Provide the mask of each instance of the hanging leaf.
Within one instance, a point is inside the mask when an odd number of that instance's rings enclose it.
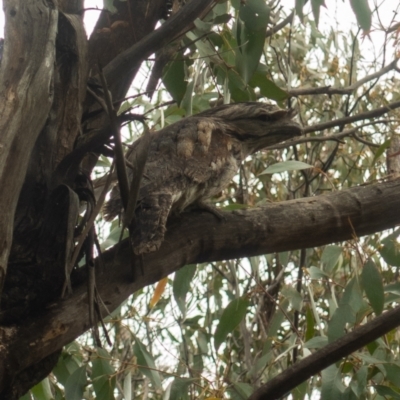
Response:
[[[325,247],[321,257],[321,260],[323,264],[324,272],[325,270],[328,274],[332,272],[333,268],[335,267],[338,262],[341,255],[342,255],[343,249],[341,246],[331,245]]]
[[[46,378],[40,382],[35,386],[31,389],[31,393],[33,394],[36,399],[45,400],[52,400],[53,398],[50,387],[49,380],[50,379]]]
[[[91,378],[93,383],[93,387],[96,394],[96,400],[114,400],[114,391],[116,384],[115,374],[115,370],[111,363],[111,356],[105,349],[97,348],[97,357],[94,358],[92,362],[92,371]]]
[[[70,376],[64,385],[65,389],[65,400],[80,400],[83,398],[83,394],[85,390],[87,382],[86,367],[82,366],[75,370]]]
[[[175,274],[173,285],[173,293],[175,301],[176,301],[181,312],[184,316],[186,313],[186,296],[190,288],[190,283],[191,283],[196,271],[196,264],[191,264],[193,265],[188,265],[178,270]]]
[[[249,302],[247,298],[241,298],[232,300],[225,309],[222,314],[214,336],[214,347],[217,352],[222,343],[226,338],[228,334],[232,332],[239,324],[242,320],[246,314],[247,309]]]
[[[189,388],[192,383],[196,381],[196,379],[183,378],[179,378],[179,377],[174,379],[172,383],[170,391],[169,400],[189,400],[190,398]]]
[[[382,240],[381,243],[383,246],[378,249],[382,257],[388,265],[399,267],[400,265],[400,245],[397,240],[399,235],[400,229],[397,229],[394,233]]]
[[[162,388],[161,377],[159,373],[156,369],[155,363],[153,358],[151,354],[147,351],[144,345],[136,338],[135,343],[133,347],[134,354],[136,355],[137,359],[138,366],[140,370],[143,374],[149,378],[156,390],[161,390]]]
[[[296,13],[299,17],[302,23],[303,21],[304,23],[303,18],[304,20],[303,8],[307,0],[296,0],[295,3],[295,7]]]
[[[354,13],[355,13],[359,26],[363,29],[364,32],[369,32],[371,28],[372,14],[371,10],[369,6],[368,0],[350,0],[350,3]]]
[[[389,398],[393,400],[400,400],[400,393],[395,391],[391,388],[387,386],[380,385],[376,385],[374,386],[373,386],[376,390],[378,394],[384,398]]]
[[[375,313],[378,315],[382,313],[384,305],[384,291],[382,279],[381,275],[376,265],[372,260],[368,260],[364,266],[361,277],[363,286],[368,299]]]
[[[319,22],[320,12],[320,8],[321,6],[325,6],[324,1],[325,0],[311,0],[312,11],[313,13],[316,26],[318,26]]]
[[[157,304],[165,290],[165,288],[168,282],[168,277],[165,277],[157,283],[157,284],[152,297],[149,304],[150,309],[151,309]]]
[[[172,98],[176,101],[179,106],[186,92],[188,84],[186,80],[183,55],[179,52],[175,57],[173,61],[169,62],[165,67],[162,80],[166,88],[170,94]]]
[[[247,84],[256,70],[264,47],[265,39],[265,31],[269,21],[270,10],[264,0],[246,0],[246,2],[242,3],[239,9],[239,18],[236,24],[236,37],[238,44],[236,51],[236,67],[244,81]]]

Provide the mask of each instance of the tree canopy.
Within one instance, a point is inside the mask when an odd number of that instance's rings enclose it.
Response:
[[[0,399],[46,400],[115,399],[213,400],[310,399],[400,399],[399,305],[400,221],[399,6],[390,1],[350,0],[333,2],[298,0],[290,3],[278,0],[104,0],[103,9],[96,9],[83,0],[3,0],[6,36],[1,44],[0,87],[0,211]],[[222,221],[206,211],[191,210],[169,218],[164,242],[158,250],[139,257],[133,255],[123,217],[107,223],[101,211],[113,184],[124,185],[121,173],[127,167],[137,172],[134,182],[139,182],[144,159],[134,166],[122,156],[138,138],[182,119],[222,104],[261,101],[296,110],[304,135],[267,148],[245,159],[236,178],[211,201],[223,212]],[[85,13],[99,19],[88,38],[84,22]]]

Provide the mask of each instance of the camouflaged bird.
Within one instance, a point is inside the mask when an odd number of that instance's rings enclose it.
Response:
[[[157,250],[163,241],[166,228],[167,219],[171,212],[181,212],[192,205],[205,209],[204,201],[221,192],[237,173],[241,162],[248,156],[263,148],[289,139],[302,133],[302,127],[292,119],[295,113],[291,110],[286,111],[275,106],[262,103],[250,102],[220,106],[181,120],[157,132],[153,132],[142,180],[136,209],[134,225],[130,230],[135,254],[142,254]],[[110,199],[105,206],[104,213],[106,220],[111,220],[122,213],[122,204],[118,188],[114,186]],[[128,161],[133,161],[134,149],[142,139],[138,139],[127,156]],[[129,179],[133,178],[131,172]]]

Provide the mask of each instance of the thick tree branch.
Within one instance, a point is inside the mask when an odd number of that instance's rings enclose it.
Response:
[[[108,309],[113,310],[131,294],[143,287],[159,280],[187,264],[251,256],[317,246],[345,240],[390,228],[400,223],[400,213],[394,211],[400,208],[400,178],[389,182],[354,188],[321,196],[271,204],[258,208],[227,213],[224,222],[219,222],[212,214],[201,212],[184,213],[169,223],[166,237],[159,251],[144,256],[144,273],[138,276],[135,282],[131,282],[131,252],[127,241],[122,242],[117,251],[114,247],[103,255],[105,267],[98,271],[97,288]],[[73,295],[69,298],[52,304],[38,316],[27,319],[20,325],[0,329],[0,392],[7,384],[7,371],[21,371],[36,363],[73,340],[89,328],[86,283],[76,284]]]

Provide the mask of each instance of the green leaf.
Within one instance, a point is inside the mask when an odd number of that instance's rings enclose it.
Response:
[[[222,343],[226,338],[228,334],[232,332],[239,324],[242,320],[246,314],[247,309],[249,302],[247,298],[238,298],[231,301],[225,309],[222,314],[214,336],[214,342],[215,350],[217,351]]]
[[[65,386],[64,384],[65,390],[65,400],[81,400],[87,383],[86,369],[85,365],[77,369],[71,374],[67,380]]]
[[[176,301],[181,312],[184,316],[186,313],[186,296],[190,288],[190,283],[191,283],[196,271],[196,265],[194,264],[192,265],[187,265],[182,268],[175,273],[173,284],[173,293],[175,301]]]
[[[252,88],[246,85],[246,84],[242,78],[234,69],[230,69],[227,74],[228,76],[228,87],[231,94],[232,98],[235,102],[241,102],[252,101],[256,100],[255,94]]]
[[[264,47],[265,39],[265,32],[269,19],[270,10],[264,0],[247,0],[239,7],[239,18],[236,24],[236,37],[238,44],[236,51],[236,66],[241,76],[246,84],[249,82],[257,68]]]
[[[319,268],[314,266],[310,266],[312,267],[308,268],[308,271],[310,275],[311,279],[325,279],[329,277],[330,276]]]
[[[397,387],[400,387],[400,366],[395,364],[385,364],[384,367],[386,371],[386,378]]]
[[[384,305],[384,291],[382,279],[381,275],[376,265],[372,260],[368,260],[364,266],[361,277],[363,286],[368,299],[375,313],[379,315],[382,313]]]
[[[261,95],[265,97],[279,102],[284,100],[288,97],[288,93],[279,87],[272,81],[268,79],[265,73],[261,71],[256,71],[253,75],[249,83],[250,86],[254,88],[258,87]]]
[[[328,338],[330,343],[344,335],[346,324],[354,324],[356,320],[356,315],[363,305],[362,293],[356,278],[352,278],[348,283],[339,304],[339,307],[335,311],[328,325]]]
[[[173,99],[177,102],[178,106],[180,104],[186,92],[188,84],[186,81],[184,61],[182,53],[178,53],[175,57],[174,60],[167,64],[164,70],[162,81]]]
[[[231,387],[228,388],[227,391],[229,394],[231,399],[234,400],[244,400],[248,399],[255,389],[250,385],[246,383],[239,382],[237,383],[233,382]]]
[[[115,370],[111,363],[111,357],[109,353],[104,349],[98,348],[96,354],[92,358],[92,371],[91,378],[93,383],[93,387],[96,394],[96,400],[114,400],[114,391],[116,383],[115,374]]]
[[[192,383],[196,381],[196,379],[180,378],[179,377],[174,379],[172,383],[169,398],[171,400],[188,400],[190,399],[189,392],[189,388]]]
[[[343,382],[342,384],[341,379],[341,374],[339,369],[333,364],[321,372],[322,381],[321,394],[321,398],[325,400],[336,400],[341,398],[341,394],[344,390]]]
[[[75,370],[79,368],[78,364],[74,357],[69,354],[63,352],[58,361],[56,366],[52,371],[55,376],[60,383],[65,386],[68,379]]]
[[[394,391],[394,390],[387,386],[379,385],[374,385],[376,386],[372,386],[376,389],[377,393],[385,398],[389,398],[392,400],[400,400],[400,393]]]
[[[304,345],[305,348],[313,349],[317,349],[325,347],[328,343],[328,341],[327,337],[323,336],[316,336],[306,342]]]
[[[293,400],[304,400],[308,391],[308,383],[309,382],[305,381],[299,385],[294,389],[291,391],[293,398]]]
[[[302,22],[303,22],[304,16],[303,12],[303,8],[307,0],[296,0],[295,3],[295,7],[296,13],[299,17],[301,21]]]
[[[372,166],[374,166],[377,160],[385,151],[385,150],[389,148],[391,143],[391,140],[386,140],[376,151],[372,162],[371,165]]]
[[[320,13],[320,7],[324,5],[324,0],[311,0],[312,11],[313,13],[316,26],[318,26]]]
[[[40,382],[35,386],[31,389],[31,392],[37,400],[52,400],[53,398],[52,393],[50,387],[49,379],[47,378],[46,378]]]
[[[314,337],[316,332],[315,329],[315,321],[313,312],[311,308],[312,307],[307,306],[306,313],[306,325],[305,340],[306,342],[310,340]]]
[[[379,249],[380,254],[388,265],[400,267],[400,245],[397,240],[399,234],[399,230],[396,230],[396,232],[382,240],[381,243],[384,246]]]
[[[368,0],[350,0],[350,3],[354,13],[355,13],[357,20],[358,23],[363,30],[365,32],[369,32],[371,27],[372,14],[369,5]]]
[[[313,166],[309,164],[300,161],[292,160],[288,160],[290,161],[286,161],[274,164],[270,166],[258,175],[280,173],[293,170],[302,170],[304,169],[313,168]]]
[[[290,302],[291,305],[295,310],[300,311],[302,310],[303,300],[303,299],[300,293],[294,288],[290,286],[285,286],[282,290],[282,295],[286,297]]]
[[[324,266],[324,270],[328,273],[331,273],[334,267],[336,266],[343,251],[343,249],[341,246],[331,245],[325,247],[322,255],[321,260]]]
[[[149,378],[156,390],[162,390],[162,384],[161,377],[159,373],[156,369],[155,363],[153,358],[151,354],[147,351],[144,345],[136,338],[135,343],[133,347],[134,353],[136,356],[138,365],[142,373]],[[141,365],[145,368],[140,368]]]

